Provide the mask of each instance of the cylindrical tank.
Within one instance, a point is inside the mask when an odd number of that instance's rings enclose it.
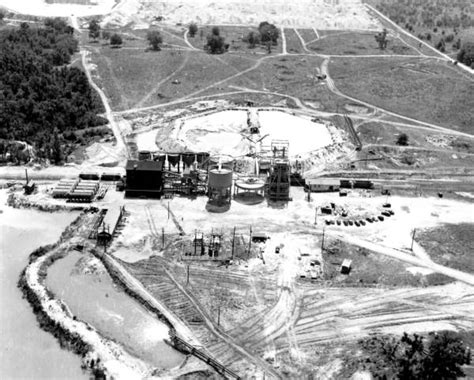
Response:
[[[208,184],[208,192],[209,200],[206,208],[210,211],[218,212],[222,212],[228,210],[230,206],[231,201],[232,177],[232,171],[228,169],[213,169],[209,171]]]
[[[231,188],[232,186],[232,171],[228,169],[213,169],[209,171],[209,188],[219,189],[224,188]]]
[[[147,150],[142,150],[138,152],[138,160],[143,161],[147,160],[151,160],[152,158],[151,152]]]

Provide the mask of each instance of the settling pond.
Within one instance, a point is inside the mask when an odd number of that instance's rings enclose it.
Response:
[[[169,328],[145,309],[138,303],[115,285],[100,261],[90,254],[71,251],[67,256],[57,261],[49,268],[46,282],[49,289],[66,303],[74,315],[79,319],[90,323],[104,336],[112,339],[123,346],[129,353],[157,367],[166,369],[174,367],[182,363],[184,356],[166,344],[163,340],[168,338]]]

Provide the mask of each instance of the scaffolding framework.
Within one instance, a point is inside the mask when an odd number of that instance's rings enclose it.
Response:
[[[289,142],[286,140],[273,140],[271,144],[271,150],[273,154],[272,162],[268,179],[267,188],[267,194],[270,201],[290,201],[290,175],[289,152]]]

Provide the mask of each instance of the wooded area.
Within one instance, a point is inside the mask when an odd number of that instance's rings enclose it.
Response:
[[[100,100],[90,87],[85,73],[77,68],[68,66],[72,56],[77,50],[78,44],[73,35],[73,29],[60,19],[47,19],[42,27],[36,28],[24,23],[19,28],[0,31],[0,139],[10,141],[17,140],[26,142],[34,147],[36,158],[50,160],[56,163],[62,162],[66,153],[65,148],[66,138],[70,144],[76,142],[78,136],[73,132],[105,124],[107,120],[96,115],[104,110]],[[4,140],[2,146],[8,145]]]

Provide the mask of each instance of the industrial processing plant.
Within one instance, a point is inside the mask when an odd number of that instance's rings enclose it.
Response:
[[[2,292],[0,378],[10,379],[329,379],[474,379],[470,348],[474,343],[474,134],[474,80],[470,14],[474,9],[468,0],[389,1],[385,0],[225,0],[35,0],[27,1],[0,0],[0,122],[0,239]]]

